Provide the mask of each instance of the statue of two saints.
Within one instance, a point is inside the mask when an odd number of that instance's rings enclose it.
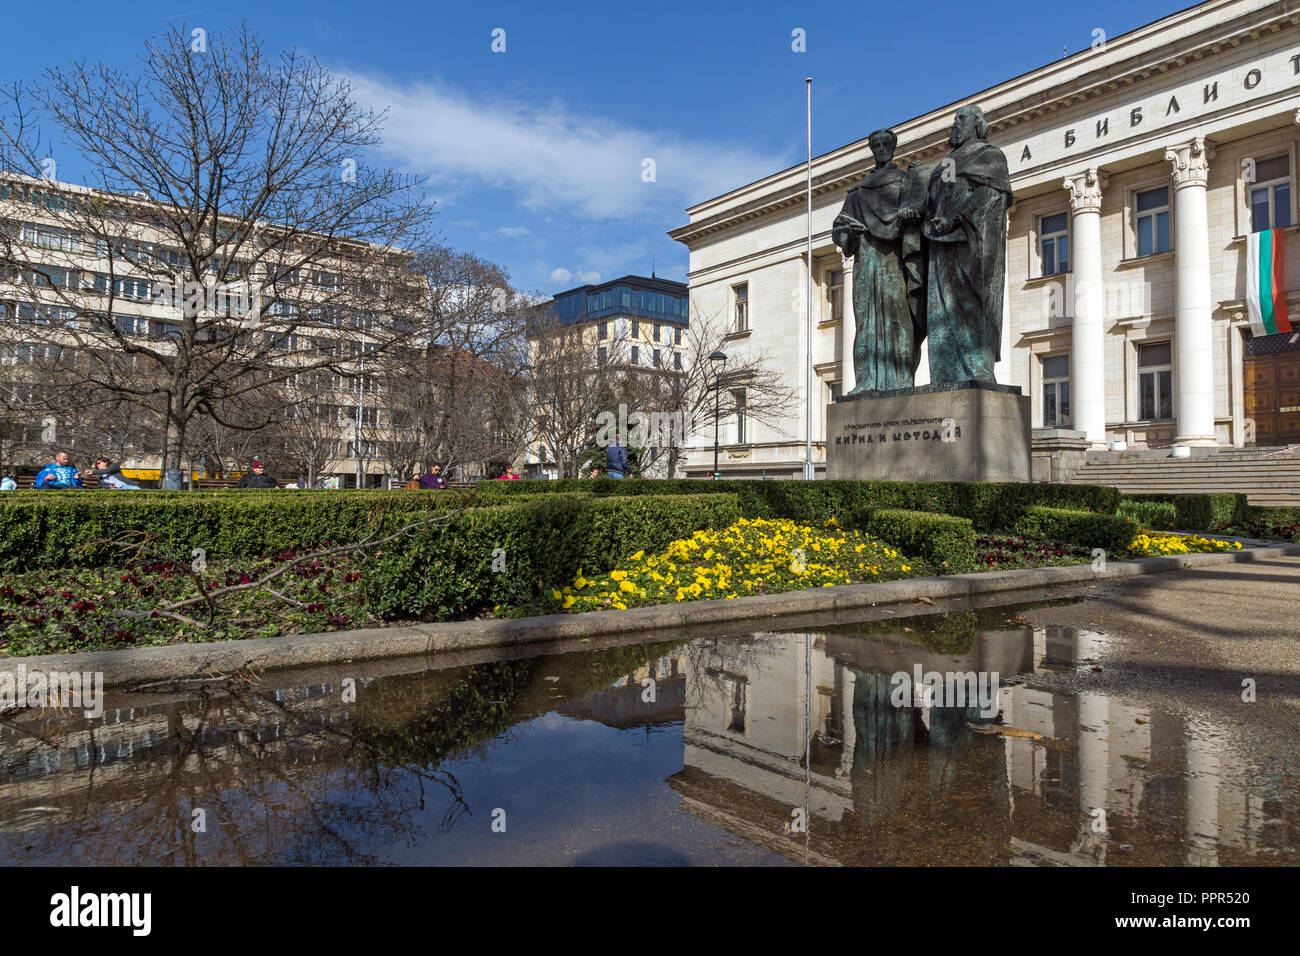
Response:
[[[930,380],[933,385],[992,384],[1000,346],[1005,275],[1006,213],[1013,201],[1006,155],[987,140],[988,126],[979,107],[967,106],[957,111],[949,139],[951,154],[931,167],[914,163],[905,171],[892,163],[898,137],[890,130],[873,131],[868,140],[877,168],[850,190],[831,235],[846,258],[853,258],[852,293],[856,329],[853,351],[856,385],[850,396],[912,387],[923,341],[927,339]]]

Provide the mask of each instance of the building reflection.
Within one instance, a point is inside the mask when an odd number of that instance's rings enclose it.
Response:
[[[692,644],[687,684],[683,770],[669,779],[690,812],[796,860],[847,865],[963,864],[968,865],[1211,865],[1262,862],[1297,845],[1295,791],[1238,759],[1231,729],[1204,718],[1184,718],[1100,694],[1034,689],[1031,674],[1070,668],[1096,658],[1106,637],[1086,630],[1025,627],[971,632],[966,648],[944,636],[927,644],[908,634],[837,630],[800,634],[759,634],[752,640]],[[1000,673],[999,718],[983,717],[976,706],[892,701],[890,676],[919,666],[925,671]],[[809,821],[808,833],[791,832],[790,823],[802,807]]]

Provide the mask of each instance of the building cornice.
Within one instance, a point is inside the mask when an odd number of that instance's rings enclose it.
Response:
[[[1041,118],[1143,83],[1160,75],[1176,76],[1191,63],[1300,24],[1300,5],[1293,0],[1282,0],[1236,14],[1226,21],[1211,19],[1225,8],[1241,7],[1239,0],[1213,0],[1162,19],[1109,41],[1101,48],[1080,52],[892,127],[899,137],[896,164],[905,168],[912,160],[932,161],[948,147],[947,138],[952,114],[963,105],[980,105],[990,125],[990,139],[1005,138],[1010,131]],[[668,236],[689,246],[706,237],[806,202],[802,163],[687,209],[688,216],[701,218],[668,231]],[[874,166],[865,137],[813,159],[813,198],[841,192],[861,179]],[[1153,37],[1183,25],[1211,17],[1209,24],[1153,47]],[[708,207],[736,202],[710,215]]]

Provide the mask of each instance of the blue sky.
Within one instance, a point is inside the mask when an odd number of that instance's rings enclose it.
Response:
[[[426,178],[444,242],[503,264],[521,289],[551,293],[585,282],[638,273],[685,279],[688,251],[664,232],[686,221],[684,207],[804,160],[804,76],[813,76],[813,151],[824,152],[1059,58],[1089,48],[1096,28],[1112,37],[1185,7],[1176,0],[1098,0],[1085,4],[990,2],[832,3],[752,2],[571,3],[281,2],[203,4],[203,0],[106,4],[67,0],[58,4],[10,4],[0,34],[0,82],[37,82],[44,67],[81,59],[131,68],[143,40],[177,23],[216,32],[246,20],[272,50],[297,47],[353,81],[363,102],[389,111],[382,162]],[[81,181],[73,155],[56,150],[62,180]],[[805,30],[806,53],[792,51],[792,30]],[[505,53],[492,52],[492,30],[505,30]],[[654,159],[655,182],[642,181],[645,159]]]

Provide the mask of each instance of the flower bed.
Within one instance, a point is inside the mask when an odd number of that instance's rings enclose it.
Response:
[[[1072,565],[1089,562],[1091,558],[1090,550],[1077,545],[1025,535],[1013,534],[990,535],[977,535],[976,544],[976,564],[982,570],[1002,570]]]
[[[1213,528],[1216,533],[1260,539],[1290,542],[1300,542],[1300,522],[1292,515],[1284,513],[1275,516],[1267,514],[1239,523],[1231,523]]]
[[[1140,557],[1171,555],[1194,553],[1208,553],[1239,550],[1243,547],[1240,542],[1228,542],[1209,539],[1196,535],[1185,536],[1149,531],[1145,531],[1136,536],[1128,548],[1129,554]]]
[[[859,582],[891,580],[929,572],[927,568],[880,541],[860,532],[843,530],[833,518],[819,528],[784,519],[741,519],[723,530],[703,530],[672,542],[664,551],[650,556],[641,550],[609,572],[587,577],[580,570],[569,587],[551,590],[541,609],[548,611],[585,611],[720,598],[724,599]]]
[[[159,614],[159,608],[199,595],[196,584],[184,565],[172,562],[139,563],[110,568],[68,569],[4,576],[0,581],[0,656],[14,656],[190,642],[253,638],[344,629],[372,623],[360,596],[362,566],[350,553],[302,562],[275,580],[274,587],[287,601],[260,590],[241,591],[220,600],[216,616],[209,625],[206,605],[186,606],[177,618]],[[261,561],[208,562],[200,577],[209,589],[241,584],[305,553],[288,551]]]

